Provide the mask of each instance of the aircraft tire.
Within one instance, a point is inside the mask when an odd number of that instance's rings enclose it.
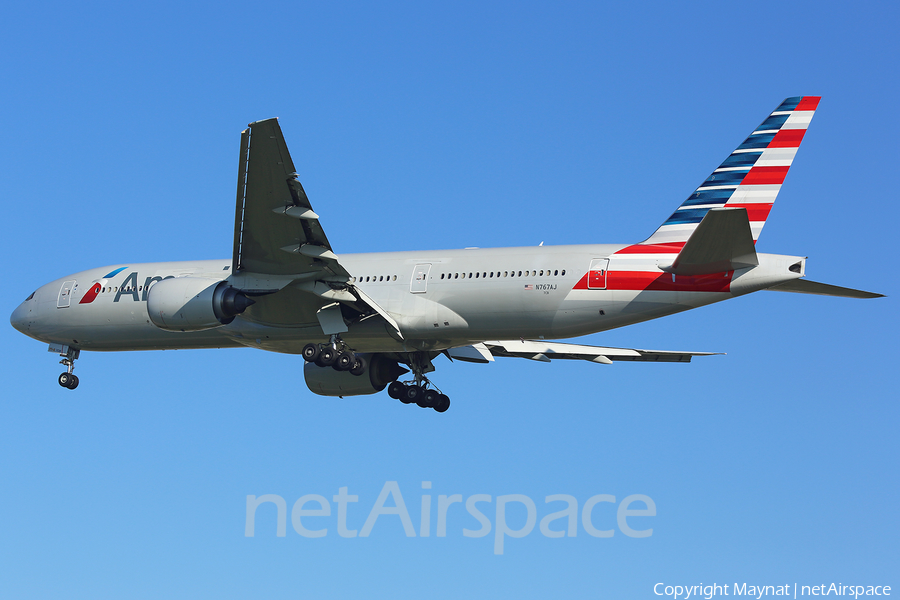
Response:
[[[410,385],[405,388],[401,401],[408,404],[413,402],[418,403],[422,398],[424,390],[420,386],[416,385]]]
[[[397,381],[394,381],[388,385],[388,395],[392,398],[406,401],[404,399],[405,388],[404,384]]]
[[[70,382],[67,386],[67,388],[73,390],[78,387],[79,382],[79,378],[75,375],[73,374],[69,377],[71,377]]]
[[[443,394],[440,394],[437,402],[434,407],[434,410],[440,413],[446,412],[450,405],[450,401],[449,397]]]
[[[320,352],[319,345],[310,343],[304,346],[302,350],[302,355],[305,361],[310,362],[315,362],[319,356]]]
[[[433,408],[435,407],[440,395],[437,391],[433,390],[426,390],[423,395],[418,405],[423,408]]]
[[[355,376],[360,376],[364,374],[367,368],[367,364],[365,358],[356,356],[353,364],[350,369],[350,373]]]
[[[315,362],[315,364],[321,367],[326,367],[334,365],[337,358],[337,352],[333,348],[329,347],[324,347],[320,352],[318,357]]]
[[[333,368],[338,371],[345,371],[349,370],[354,366],[356,359],[353,353],[347,351],[343,351],[337,355],[337,357],[333,365]]]
[[[72,375],[67,372],[63,372],[65,373],[60,374],[58,378],[58,382],[61,387],[68,388],[72,380]]]

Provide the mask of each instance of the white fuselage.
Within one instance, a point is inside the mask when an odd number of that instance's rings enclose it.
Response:
[[[340,255],[341,263],[354,278],[353,283],[396,320],[403,338],[377,317],[351,323],[342,339],[361,352],[398,352],[445,349],[493,339],[564,339],[616,328],[720,301],[803,276],[804,258],[759,254],[759,267],[697,277],[673,276],[658,267],[672,262],[672,254],[627,253],[628,246],[619,244],[402,252]],[[227,325],[196,332],[170,332],[153,325],[147,311],[147,290],[154,282],[167,277],[202,277],[214,281],[232,278],[230,259],[107,266],[79,272],[46,284],[17,308],[10,319],[15,327],[33,338],[86,350],[105,351],[249,346],[277,352],[298,353],[306,343],[327,341],[315,313],[299,309],[310,292],[289,284],[276,295],[256,297],[256,304]],[[86,297],[92,290],[99,291],[91,301]]]

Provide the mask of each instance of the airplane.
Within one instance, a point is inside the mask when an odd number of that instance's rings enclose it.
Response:
[[[666,316],[764,289],[866,299],[883,295],[806,280],[806,257],[757,253],[755,245],[819,102],[819,96],[787,97],[646,240],[637,243],[336,254],[299,180],[277,118],[251,122],[241,135],[232,259],[112,265],[71,274],[40,287],[12,312],[11,324],[22,333],[46,343],[67,369],[57,379],[63,388],[75,389],[80,381],[72,371],[81,351],[248,347],[303,356],[305,381],[313,393],[328,396],[375,394],[387,387],[390,397],[444,413],[451,401],[427,376],[435,370],[433,361],[442,354],[453,360],[488,364],[498,357],[519,357],[539,361],[574,359],[609,365],[617,361],[682,362],[714,353],[600,347],[553,341],[587,335]]]

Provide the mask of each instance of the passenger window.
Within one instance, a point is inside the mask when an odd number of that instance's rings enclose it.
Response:
[[[562,270],[561,275],[564,276],[565,276],[566,271],[564,270]]]
[[[558,270],[554,270],[554,276],[558,276],[558,272],[559,274]]]
[[[479,277],[479,273],[475,273],[475,277],[477,278]]]

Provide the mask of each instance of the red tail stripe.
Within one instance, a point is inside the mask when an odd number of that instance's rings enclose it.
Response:
[[[787,166],[777,166],[773,167],[753,167],[740,184],[744,185],[782,184],[789,169]]]
[[[646,245],[638,244],[626,247],[616,252],[615,254],[678,254],[686,242],[674,242],[669,244],[650,244]]]
[[[805,129],[788,129],[786,130],[780,130],[775,136],[772,141],[768,144],[767,148],[799,148],[806,131]]]
[[[807,96],[802,98],[802,99],[798,105],[794,110],[797,111],[811,111],[816,110],[821,97],[811,96]]]
[[[769,203],[751,203],[747,204],[727,204],[727,208],[738,208],[742,207],[746,209],[748,214],[748,220],[752,222],[755,221],[757,222],[766,220],[773,204]]]

